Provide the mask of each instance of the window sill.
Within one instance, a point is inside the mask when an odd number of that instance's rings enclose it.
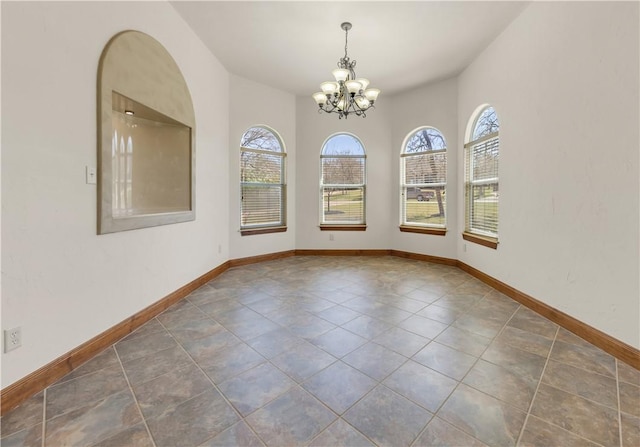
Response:
[[[345,225],[333,225],[323,224],[319,226],[321,231],[366,231],[367,225],[363,224]]]
[[[287,230],[287,226],[279,226],[277,227],[251,228],[240,229],[241,236],[275,233],[286,232]]]
[[[485,236],[482,236],[466,232],[463,232],[462,235],[464,240],[471,242],[488,247],[488,248],[497,249],[498,244],[498,240],[499,239]]]
[[[417,226],[400,225],[399,228],[401,232],[417,233],[422,234],[436,235],[441,236],[445,236],[447,231],[446,228],[421,227]]]

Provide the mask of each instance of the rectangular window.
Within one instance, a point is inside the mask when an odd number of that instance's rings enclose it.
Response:
[[[402,191],[403,217],[402,225],[425,227],[445,228],[446,188],[446,149],[418,153],[402,153],[403,179]]]
[[[241,148],[241,230],[265,227],[285,226],[285,211],[284,207],[286,194],[286,186],[283,181],[284,177],[284,153],[258,149]]]
[[[364,205],[365,189],[365,156],[353,156],[349,155],[341,156],[322,156],[322,185],[321,189],[322,199],[322,224],[365,224],[365,209]]]
[[[465,227],[467,232],[494,238],[498,236],[498,197],[499,191],[498,172],[499,139],[497,133],[488,138],[466,145],[466,153],[465,174],[466,182],[465,186],[466,206],[466,218]]]

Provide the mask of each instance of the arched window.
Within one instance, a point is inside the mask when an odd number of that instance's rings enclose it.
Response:
[[[487,105],[479,109],[467,134],[468,141],[465,145],[465,231],[463,235],[464,239],[497,249],[498,237],[499,179],[498,175],[499,159],[499,122],[496,112],[493,107]]]
[[[256,126],[247,130],[242,137],[240,152],[241,204],[241,234],[244,235],[286,231],[286,209],[285,158],[286,154],[282,141],[275,131],[263,126]]]
[[[421,127],[412,132],[404,141],[401,157],[401,180],[402,184],[401,211],[402,219],[400,230],[410,232],[444,235],[446,222],[446,172],[447,168],[446,151],[446,142],[441,132],[432,127]]]
[[[321,207],[321,229],[334,229],[365,230],[365,189],[366,183],[365,166],[366,156],[364,148],[360,140],[352,134],[343,133],[332,136],[325,141],[321,153],[321,183],[320,187]]]

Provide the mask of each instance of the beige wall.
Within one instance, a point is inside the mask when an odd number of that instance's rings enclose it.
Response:
[[[229,259],[228,188],[228,73],[167,2],[2,2],[2,328],[22,327],[23,347],[2,356],[2,384],[3,388],[137,312]],[[127,29],[137,29],[154,37],[168,50],[182,71],[191,93],[196,117],[196,221],[96,236],[96,185],[85,184],[85,166],[96,166],[96,78],[99,59],[105,45],[114,34]]]
[[[463,179],[462,144],[468,121],[479,104],[490,103],[496,108],[500,121],[500,186],[499,247],[493,250],[458,239],[457,258],[578,319],[636,348],[640,347],[639,164],[639,4],[635,2],[534,2],[460,75],[458,95],[458,178]],[[463,190],[458,190],[458,214],[463,213]],[[463,230],[463,221],[460,217],[457,234]]]

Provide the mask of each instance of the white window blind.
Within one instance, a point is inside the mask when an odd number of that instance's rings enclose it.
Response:
[[[286,186],[284,181],[285,155],[281,143],[274,133],[265,128],[257,127],[247,130],[242,140],[240,165],[241,169],[241,229],[277,226],[285,225]]]
[[[473,135],[475,139],[465,145],[465,231],[494,238],[498,238],[499,183],[498,179],[499,157],[499,124],[494,108],[488,107],[483,110],[475,124]]]
[[[401,156],[402,199],[401,201],[402,225],[445,228],[446,224],[445,210],[446,206],[446,146],[444,138],[436,128],[424,127],[414,132],[407,140]]]
[[[321,188],[322,224],[365,224],[365,169],[366,159],[363,146],[356,137],[346,134],[340,134],[328,139],[323,148],[321,159]]]

